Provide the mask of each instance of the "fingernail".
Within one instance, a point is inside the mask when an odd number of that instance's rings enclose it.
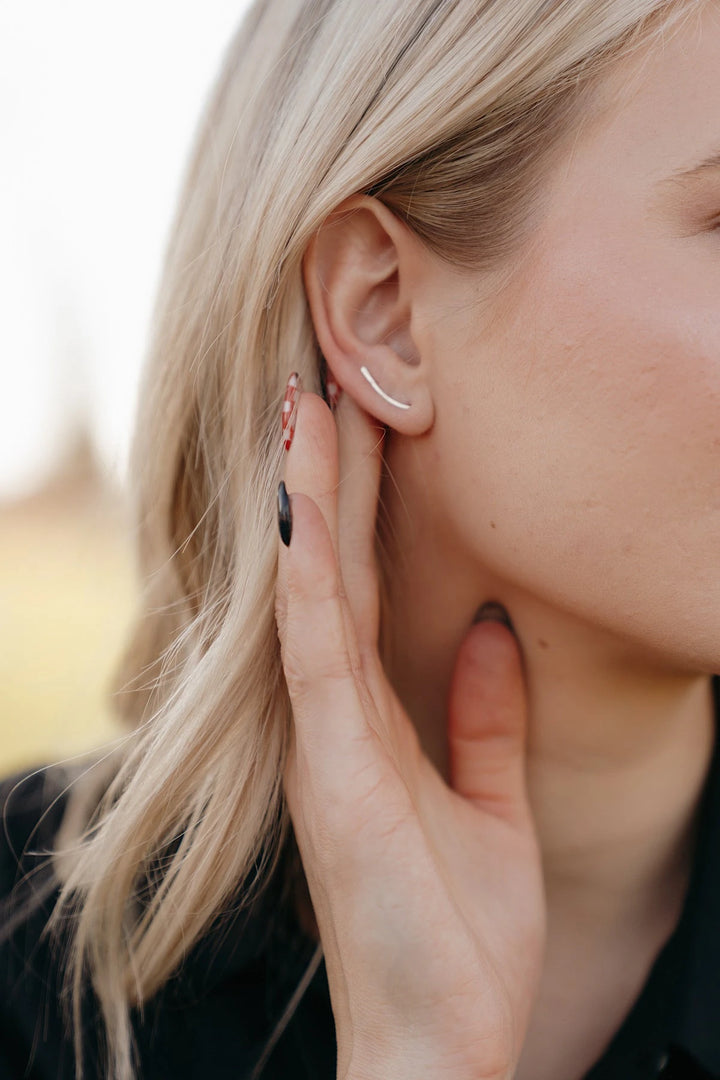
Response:
[[[326,381],[326,391],[328,403],[333,413],[335,412],[342,393],[341,389],[330,372],[329,371]]]
[[[290,503],[286,487],[284,481],[281,481],[278,490],[278,520],[280,535],[283,542],[288,547],[290,543],[292,530],[292,516]]]
[[[297,412],[297,405],[302,389],[302,383],[301,376],[296,372],[292,372],[288,380],[283,401],[281,419],[281,427],[282,445],[287,452],[290,448],[295,431]]]
[[[502,623],[515,633],[514,627],[506,609],[499,602],[490,601],[483,604],[476,613],[473,620],[473,624],[483,621],[497,621]]]
[[[321,360],[320,369],[320,378],[322,393],[325,400],[334,414],[342,393],[341,389],[328,365],[327,361],[323,356]]]

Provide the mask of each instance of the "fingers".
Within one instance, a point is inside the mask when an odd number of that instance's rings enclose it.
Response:
[[[357,405],[347,393],[342,395],[336,412],[339,456],[338,518],[340,557],[344,587],[354,619],[361,653],[366,659],[376,653],[379,625],[379,599],[375,547],[376,524],[382,464],[384,429]]]
[[[327,526],[334,553],[334,575],[341,613],[347,625],[344,643],[352,667],[359,670],[360,662],[357,634],[346,598],[344,567],[340,556],[338,534],[338,442],[337,429],[332,413],[321,397],[310,392],[300,392],[298,399],[294,436],[285,461],[285,483],[288,491],[302,493],[310,497],[321,512]],[[281,605],[284,605],[284,592],[280,581]]]
[[[335,418],[319,395],[306,392],[299,395],[294,438],[286,457],[285,482],[289,492],[298,491],[310,495],[319,507],[327,523],[339,563],[341,587],[353,619],[359,653],[368,669],[376,656],[379,621],[378,581],[375,560],[375,536],[382,458],[384,428],[358,407],[348,394],[341,395]]]
[[[527,798],[525,771],[525,749],[527,714],[525,680],[520,648],[512,631],[500,623],[488,620],[473,625],[462,642],[453,671],[448,708],[448,740],[451,787],[482,808],[518,824],[526,818]]]
[[[315,789],[314,805],[335,806],[343,794],[350,796],[353,783],[363,769],[363,754],[370,753],[371,731],[366,717],[373,714],[373,703],[363,679],[355,630],[345,597],[337,553],[337,443],[333,416],[319,396],[305,392],[299,399],[294,437],[286,459],[285,483],[289,493],[292,522],[291,537],[288,547],[278,536],[278,569],[276,610],[284,670],[292,703],[298,770]],[[287,789],[292,814],[293,810],[293,783]]]
[[[322,398],[311,392],[299,392],[294,438],[285,458],[284,478],[288,492],[302,492],[310,496],[320,509],[327,524],[331,539],[336,552],[338,547],[337,515],[338,463],[337,432],[332,414]]]
[[[347,637],[334,550],[327,524],[318,506],[305,494],[297,492],[290,496],[292,515],[292,537],[290,545],[280,550],[279,584],[284,594],[284,625],[281,629],[283,663],[297,721],[303,723],[312,721],[314,713],[323,714],[336,711],[340,702],[357,704],[355,681],[356,672]]]

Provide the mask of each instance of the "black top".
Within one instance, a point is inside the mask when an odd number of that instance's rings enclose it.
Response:
[[[181,970],[145,1008],[143,1017],[133,1013],[142,1076],[146,1080],[187,1080],[210,1076],[215,1080],[247,1080],[317,949],[299,928],[278,871],[255,908],[220,922],[188,956]],[[690,883],[679,922],[655,960],[643,990],[602,1057],[582,1080],[718,1080],[720,1076],[720,742],[718,738],[703,793]],[[59,962],[41,931],[56,894],[50,890],[47,902],[0,947],[0,1080],[72,1080],[75,1074],[71,1044],[64,1034],[58,1000]],[[36,890],[49,880],[43,867],[64,807],[63,789],[53,768],[8,777],[0,787],[0,904],[6,903],[11,891]],[[295,1013],[266,1060],[261,1080],[335,1080],[336,1054],[334,1027],[324,962],[320,961]],[[91,1002],[85,1010],[83,1030],[87,1056],[86,1080],[100,1080],[98,1026]],[[714,676],[716,720],[720,717],[720,677]],[[0,907],[0,926],[8,925],[6,907]]]

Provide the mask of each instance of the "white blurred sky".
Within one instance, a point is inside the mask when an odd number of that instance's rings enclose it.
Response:
[[[75,415],[86,412],[98,454],[109,472],[124,480],[138,375],[143,356],[162,251],[195,125],[228,43],[248,4],[248,0],[127,0],[120,8],[88,0],[37,0],[34,4],[5,0],[0,5],[0,453],[0,501],[35,489],[56,465]]]

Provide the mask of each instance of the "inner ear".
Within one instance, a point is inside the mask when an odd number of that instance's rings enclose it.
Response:
[[[320,347],[337,376],[349,357],[367,354],[369,350],[383,345],[397,350],[398,357],[405,362],[414,362],[414,349],[409,336],[410,306],[403,294],[398,246],[404,227],[386,207],[374,200],[362,198],[360,204],[337,210],[319,229],[308,247],[303,262],[303,272],[308,299]]]
[[[387,278],[369,287],[365,301],[356,313],[356,331],[359,338],[368,344],[383,343],[393,346],[396,340],[401,346],[404,354],[407,347],[402,341],[404,334],[400,332],[402,325],[407,323],[410,313],[403,311],[400,301],[399,275],[396,268]]]

